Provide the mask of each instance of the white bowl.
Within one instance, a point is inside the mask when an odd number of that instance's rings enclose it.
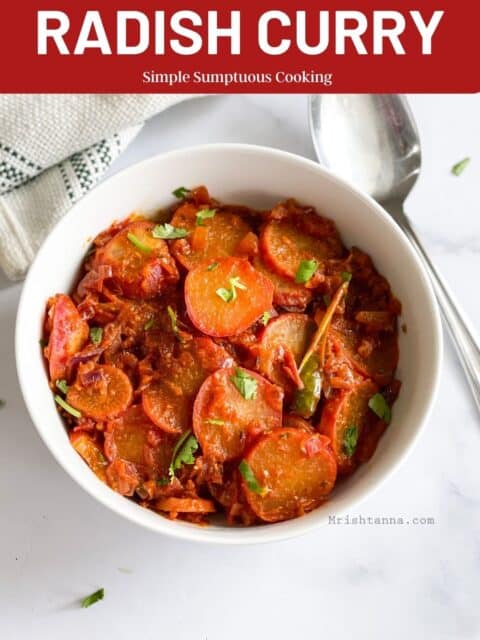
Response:
[[[45,241],[28,273],[19,305],[16,329],[16,357],[19,380],[27,407],[38,432],[59,463],[91,495],[117,513],[154,531],[189,540],[230,544],[268,542],[299,535],[327,522],[330,516],[352,511],[397,468],[411,449],[429,415],[437,387],[442,350],[442,336],[437,306],[427,277],[418,259],[402,233],[382,208],[371,199],[311,161],[279,150],[246,145],[220,144],[183,149],[151,158],[112,177],[79,202],[56,226]],[[244,528],[215,524],[205,527],[169,520],[116,493],[99,481],[71,446],[48,385],[45,365],[39,344],[47,299],[54,293],[70,291],[89,242],[97,233],[135,210],[149,214],[172,203],[171,191],[181,185],[206,184],[213,195],[222,201],[264,207],[290,196],[309,204],[335,221],[346,246],[357,245],[371,255],[379,271],[387,277],[403,306],[402,321],[409,329],[400,333],[400,357],[398,376],[402,382],[402,390],[394,408],[392,423],[383,437],[373,458],[337,489],[327,503],[304,517],[281,523]]]

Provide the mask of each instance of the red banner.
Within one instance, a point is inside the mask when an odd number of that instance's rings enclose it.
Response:
[[[480,7],[469,0],[446,1],[436,0],[331,2],[278,0],[247,0],[243,2],[192,0],[161,0],[157,2],[122,0],[25,0],[4,5],[0,26],[1,92],[46,92],[219,93],[412,92],[477,92],[480,86],[478,26]]]

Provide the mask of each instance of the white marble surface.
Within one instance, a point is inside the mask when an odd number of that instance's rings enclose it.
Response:
[[[0,634],[5,640],[110,638],[239,640],[274,637],[279,640],[296,638],[365,639],[480,639],[478,596],[480,585],[480,507],[479,486],[480,420],[447,339],[440,394],[429,425],[415,451],[397,474],[353,516],[434,517],[435,525],[373,526],[331,525],[303,538],[270,546],[228,549],[186,544],[159,537],[120,519],[90,498],[59,468],[36,434],[25,409],[16,381],[13,348],[15,313],[21,287],[0,280],[0,395],[7,403],[0,413]],[[422,134],[424,161],[422,176],[407,206],[430,252],[478,328],[480,316],[478,285],[480,254],[479,176],[480,168],[480,96],[411,96],[411,102]],[[238,141],[275,146],[314,158],[307,125],[305,96],[223,96],[191,101],[153,119],[112,171],[161,151],[201,142]],[[106,600],[87,610],[79,609],[78,599],[104,585]],[[451,165],[468,154],[474,160],[460,178],[449,175]]]

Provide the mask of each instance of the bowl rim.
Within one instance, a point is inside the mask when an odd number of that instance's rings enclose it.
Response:
[[[433,347],[432,377],[429,381],[429,392],[419,412],[416,428],[409,441],[397,455],[391,466],[365,488],[362,494],[342,508],[335,511],[336,516],[340,516],[357,507],[377,492],[405,461],[415,446],[431,414],[439,388],[441,365],[443,354],[443,336],[439,311],[433,288],[420,259],[406,237],[385,209],[370,196],[313,160],[293,153],[272,147],[241,143],[209,143],[184,147],[157,154],[132,164],[111,176],[96,186],[76,203],[71,208],[53,227],[46,236],[31,265],[23,285],[16,316],[15,335],[15,355],[17,376],[24,401],[36,431],[57,462],[74,481],[93,498],[121,517],[156,533],[160,533],[176,539],[209,544],[234,545],[257,544],[279,541],[301,536],[314,531],[326,523],[326,518],[300,518],[266,526],[224,528],[221,533],[211,527],[188,526],[178,526],[176,522],[160,516],[154,521],[143,520],[135,511],[128,513],[123,507],[123,503],[107,498],[108,494],[100,492],[83,481],[82,477],[62,458],[54,445],[50,443],[49,429],[44,426],[28,388],[28,367],[24,366],[21,347],[22,335],[21,329],[28,293],[36,277],[36,269],[47,250],[50,236],[54,233],[61,233],[63,226],[68,226],[80,206],[88,205],[89,200],[94,200],[102,189],[108,190],[116,182],[121,182],[152,164],[188,154],[205,152],[232,153],[239,152],[276,157],[316,172],[369,207],[376,216],[383,218],[394,231],[398,241],[403,244],[417,270],[417,275],[421,278],[429,308],[433,332],[431,336]],[[287,526],[294,521],[297,526],[291,529]],[[312,513],[321,514],[319,508]]]

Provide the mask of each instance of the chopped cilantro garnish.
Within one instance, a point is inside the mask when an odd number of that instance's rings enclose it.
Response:
[[[350,281],[352,277],[352,273],[347,271],[343,271],[342,273],[341,271],[341,277],[343,282],[348,282]]]
[[[358,439],[358,430],[356,426],[350,426],[345,429],[343,436],[343,451],[348,457],[352,456],[356,448]]]
[[[172,328],[172,329],[175,333],[178,331],[177,316],[177,315],[174,309],[169,305],[167,307],[167,312],[169,316]]]
[[[242,460],[239,465],[238,468],[249,490],[253,491],[253,492],[263,496],[267,493],[267,489],[259,484],[250,466],[246,460]]]
[[[465,157],[465,158],[458,162],[452,167],[451,172],[453,175],[458,176],[464,171],[470,162],[470,158],[469,157]]]
[[[66,380],[64,379],[60,379],[62,380],[57,380],[55,384],[58,389],[64,394],[65,394],[68,392],[68,388],[69,388]]]
[[[298,268],[295,278],[295,283],[306,283],[313,276],[316,271],[318,267],[318,262],[313,259],[309,260],[302,260]]]
[[[176,198],[181,199],[185,198],[190,192],[190,190],[185,187],[181,186],[174,190],[172,193]]]
[[[266,326],[271,318],[271,314],[269,311],[265,311],[262,315],[260,319],[260,322],[265,326]]]
[[[103,335],[103,329],[100,327],[93,327],[91,328],[90,329],[90,338],[92,343],[97,346],[101,343]]]
[[[218,268],[219,264],[218,262],[214,262],[207,267],[207,271],[212,271]]]
[[[177,314],[173,308],[169,305],[167,307],[167,311],[170,321],[173,332],[177,335],[179,334],[178,322],[177,318]]]
[[[76,418],[80,418],[82,416],[81,412],[76,409],[67,403],[61,396],[57,395],[55,395],[55,400],[59,406],[63,408],[63,409],[74,417]]]
[[[196,217],[196,225],[199,226],[205,226],[204,224],[204,220],[207,219],[213,218],[217,212],[217,210],[208,208],[207,209],[203,209],[197,212]]]
[[[81,607],[83,608],[87,608],[99,601],[104,599],[104,588],[100,588],[95,592],[84,598],[81,603]]]
[[[162,478],[157,479],[157,481],[156,481],[159,486],[165,486],[169,484],[169,480],[165,477],[160,477]]]
[[[194,464],[195,460],[193,453],[198,449],[199,444],[195,436],[193,435],[191,430],[187,430],[180,438],[176,444],[172,456],[172,460],[168,470],[170,480],[173,480],[176,471],[184,464]]]
[[[238,276],[229,279],[229,289],[223,288],[223,287],[216,290],[216,294],[225,302],[229,302],[234,301],[237,297],[237,289],[243,290],[247,290],[247,287],[241,282]]]
[[[387,403],[384,397],[381,393],[375,393],[370,399],[368,403],[369,408],[380,418],[388,424],[391,420],[391,408]]]
[[[245,290],[243,291],[247,290],[247,287],[241,282],[239,277],[238,276],[229,279],[230,287],[231,290],[233,295],[233,300],[235,300],[237,296],[236,291],[236,289]]]
[[[152,250],[150,247],[145,244],[134,234],[130,232],[126,234],[128,239],[137,249],[146,254],[150,254]]]
[[[239,368],[236,368],[235,373],[230,379],[236,388],[245,399],[248,400],[255,399],[257,391],[257,380],[251,376],[245,371]]]
[[[178,326],[178,319],[176,311],[169,305],[167,307],[167,311],[171,324],[172,330],[177,338],[181,343],[185,343],[185,339],[180,330]]]
[[[222,287],[216,290],[216,295],[221,298],[224,302],[230,302],[233,298],[233,294],[231,290]]]
[[[152,236],[157,239],[175,239],[187,237],[188,233],[186,229],[174,227],[174,226],[168,223],[159,224],[154,227],[152,231]]]
[[[152,329],[155,324],[155,319],[152,317],[145,323],[144,328],[145,331],[150,331],[148,330]]]

